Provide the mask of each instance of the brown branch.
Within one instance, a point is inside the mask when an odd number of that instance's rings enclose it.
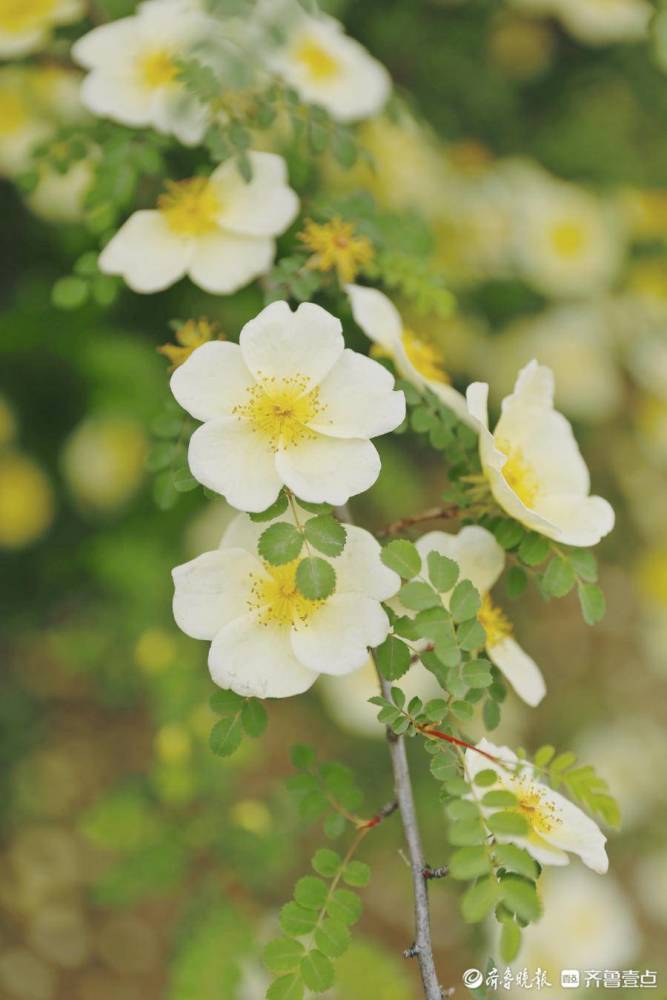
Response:
[[[404,517],[391,523],[385,528],[377,533],[379,537],[389,537],[400,534],[410,527],[417,524],[428,521],[454,519],[460,517],[460,508],[456,505],[450,505],[431,508],[424,511],[418,514]]]

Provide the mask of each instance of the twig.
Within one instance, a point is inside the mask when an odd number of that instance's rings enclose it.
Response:
[[[427,882],[424,876],[425,864],[416,814],[404,739],[388,730],[387,734],[394,778],[394,785],[409,855],[412,874],[415,914],[415,942],[408,952],[417,958],[426,1000],[441,1000],[442,994],[437,975],[432,948],[428,903]],[[383,697],[391,701],[391,685],[378,671]]]
[[[405,529],[417,524],[427,521],[453,519],[460,517],[460,508],[456,505],[448,505],[428,509],[418,514],[407,516],[389,524],[386,528],[378,532],[378,537],[390,537],[394,535],[402,533]]]

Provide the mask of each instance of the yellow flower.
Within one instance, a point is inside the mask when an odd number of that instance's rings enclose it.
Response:
[[[355,235],[354,226],[337,217],[326,223],[320,224],[308,219],[304,229],[298,237],[313,254],[306,266],[325,272],[336,270],[339,282],[345,284],[352,282],[360,270],[373,261],[374,249],[370,240],[364,236]]]
[[[17,453],[5,453],[0,460],[0,547],[10,549],[19,549],[38,539],[48,528],[53,520],[54,508],[53,492],[49,482],[42,470],[29,458]]]
[[[196,320],[189,320],[176,330],[175,335],[176,344],[168,343],[158,346],[157,351],[167,357],[171,364],[170,371],[173,371],[187,360],[194,350],[203,344],[213,340],[226,340],[225,336],[221,333],[216,334],[216,324],[205,318],[200,318]]]

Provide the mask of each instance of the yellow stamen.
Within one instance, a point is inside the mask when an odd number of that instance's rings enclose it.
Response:
[[[142,83],[149,89],[156,89],[169,85],[177,77],[178,69],[170,52],[164,49],[156,49],[142,56],[139,62],[139,72]]]
[[[557,254],[564,258],[569,259],[576,257],[586,244],[586,237],[585,232],[581,225],[575,221],[564,221],[553,226],[550,236],[552,245]]]
[[[533,467],[526,461],[520,448],[505,441],[495,440],[495,446],[507,456],[507,460],[501,471],[504,478],[508,484],[525,506],[530,507],[534,504],[540,489],[539,481]]]
[[[29,115],[26,103],[14,90],[4,89],[0,93],[0,135],[9,135],[20,130],[29,121]]]
[[[249,605],[250,610],[259,612],[258,620],[261,625],[276,625],[282,627],[296,628],[306,625],[314,613],[325,603],[320,600],[311,600],[303,596],[298,590],[296,584],[296,570],[299,563],[298,559],[279,567],[264,563],[267,576],[253,577]]]
[[[315,436],[308,426],[309,422],[322,413],[324,408],[320,401],[318,388],[308,390],[308,380],[302,376],[297,375],[280,380],[273,377],[263,379],[247,390],[247,401],[234,407],[233,413],[250,424],[252,430],[265,438],[274,451],[283,450]]]
[[[337,217],[324,224],[318,224],[311,220],[307,221],[304,230],[299,234],[299,238],[314,254],[308,261],[307,267],[326,272],[336,270],[339,282],[345,284],[352,282],[360,270],[372,261],[374,254],[373,244],[366,236],[355,235],[354,226]]]
[[[334,57],[313,38],[306,36],[299,41],[294,51],[294,58],[303,65],[313,80],[318,81],[328,80],[340,73],[340,62]]]
[[[506,638],[512,635],[513,629],[512,625],[502,610],[493,603],[489,595],[485,594],[482,598],[482,603],[477,616],[486,633],[486,642],[489,647],[496,645]]]
[[[226,339],[222,333],[216,334],[216,325],[205,318],[201,318],[197,320],[189,320],[179,327],[175,334],[176,344],[168,343],[158,346],[157,351],[169,359],[172,371],[185,362],[190,355],[200,346],[215,339],[220,340]]]
[[[179,235],[190,236],[200,236],[214,231],[217,227],[217,219],[221,210],[221,204],[217,192],[207,178],[202,177],[176,182],[167,182],[167,192],[158,198],[158,208],[164,215],[171,229]]]
[[[414,367],[423,377],[432,381],[448,384],[450,380],[444,368],[444,360],[441,352],[436,346],[421,339],[411,330],[404,329],[402,335],[402,343],[408,358]]]
[[[29,29],[43,21],[47,21],[52,14],[57,0],[4,0],[0,6],[0,30],[9,33],[18,33]]]
[[[525,818],[533,832],[542,835],[551,833],[556,826],[560,825],[561,821],[557,814],[555,805],[544,798],[544,792],[537,786],[530,782],[520,782],[519,787],[512,790],[517,797],[518,803],[516,810]]]

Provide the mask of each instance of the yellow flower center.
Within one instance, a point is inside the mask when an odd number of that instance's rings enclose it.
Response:
[[[261,625],[271,625],[283,627],[296,628],[306,625],[312,616],[324,602],[320,600],[311,600],[303,596],[298,590],[296,584],[296,571],[299,561],[298,559],[281,566],[275,566],[265,563],[266,576],[252,578],[250,609],[259,612],[258,620]]]
[[[586,239],[585,232],[581,225],[575,221],[564,221],[555,225],[552,229],[550,234],[552,246],[558,255],[569,260],[577,256],[585,245]]]
[[[217,227],[217,219],[221,210],[221,203],[216,191],[207,178],[202,177],[176,182],[167,182],[167,191],[158,198],[158,207],[165,217],[170,228],[180,236],[200,236],[214,231]]]
[[[478,620],[485,630],[487,646],[492,647],[511,635],[513,631],[512,625],[502,610],[493,603],[489,595],[485,594],[482,598],[482,602],[478,615]]]
[[[52,13],[56,4],[56,0],[2,0],[0,7],[0,30],[10,33],[19,33],[29,29],[43,21],[47,21]]]
[[[450,380],[444,368],[444,360],[441,352],[436,346],[421,339],[411,330],[404,328],[401,339],[403,346],[409,360],[420,375],[429,380],[441,383],[448,384]]]
[[[307,266],[324,272],[336,270],[340,284],[351,283],[361,268],[370,263],[374,255],[373,243],[365,236],[356,234],[352,224],[337,217],[322,225],[309,220],[298,237],[313,254]]]
[[[145,54],[139,61],[139,72],[142,83],[149,89],[155,89],[170,85],[177,75],[178,70],[171,53],[165,49],[156,49]]]
[[[313,38],[307,36],[302,38],[296,47],[294,54],[295,59],[303,65],[313,80],[318,81],[329,80],[340,72],[340,62],[334,57]]]
[[[526,507],[532,507],[539,493],[539,481],[533,467],[525,460],[521,449],[504,441],[495,440],[496,447],[508,457],[501,471],[505,480]]]
[[[216,335],[217,329],[216,325],[205,318],[201,318],[197,320],[189,320],[179,327],[175,334],[176,344],[168,343],[158,346],[157,351],[169,359],[172,371],[185,362],[190,355],[200,346],[215,339],[224,340],[224,335],[220,333]]]
[[[525,818],[533,832],[542,835],[551,833],[561,822],[557,814],[555,806],[549,801],[544,799],[544,792],[536,784],[522,782],[519,787],[513,789],[518,801],[516,811]]]
[[[299,374],[278,381],[275,377],[265,378],[248,389],[246,402],[233,408],[233,413],[250,424],[253,431],[263,436],[274,451],[288,448],[315,436],[308,424],[325,409],[319,399],[319,388],[308,390],[308,380]]]
[[[28,113],[25,101],[15,91],[4,89],[0,93],[0,135],[10,135],[20,130],[28,121]]]

